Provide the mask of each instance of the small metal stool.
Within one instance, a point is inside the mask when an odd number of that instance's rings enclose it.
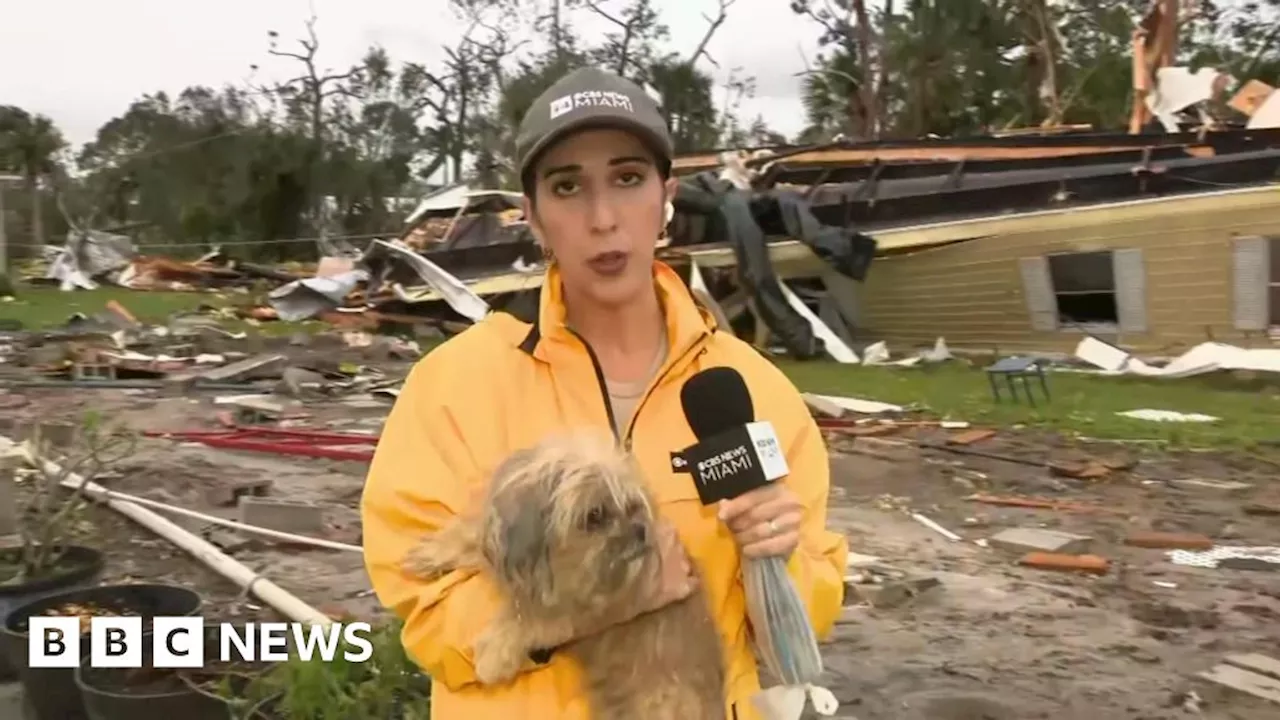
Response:
[[[1029,404],[1034,407],[1036,404],[1030,379],[1037,377],[1046,402],[1051,400],[1042,361],[1035,358],[1013,356],[1001,359],[985,369],[987,373],[994,400],[1000,403],[1002,399],[997,376],[1003,376],[1012,401],[1018,403],[1018,380],[1021,380],[1021,386]]]

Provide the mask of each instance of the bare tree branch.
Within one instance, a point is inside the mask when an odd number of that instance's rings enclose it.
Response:
[[[701,40],[690,55],[688,61],[689,65],[694,65],[700,58],[705,57],[708,62],[718,68],[718,64],[707,52],[706,48],[714,35],[726,19],[728,9],[738,0],[719,0],[719,6],[718,15],[714,18],[704,14],[703,16],[710,24]]]

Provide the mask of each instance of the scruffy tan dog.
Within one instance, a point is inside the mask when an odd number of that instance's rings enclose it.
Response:
[[[506,683],[528,664],[531,650],[559,647],[581,662],[594,718],[614,720],[723,720],[725,676],[720,639],[702,591],[685,600],[635,617],[661,570],[659,529],[652,501],[632,460],[604,438],[579,435],[546,441],[533,448],[517,452],[496,470],[482,513],[477,518],[461,518],[425,540],[406,557],[406,570],[429,579],[456,569],[476,569],[493,577],[509,603],[475,645],[476,675],[483,684]]]

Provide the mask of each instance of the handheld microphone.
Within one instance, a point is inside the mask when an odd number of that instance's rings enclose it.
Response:
[[[768,421],[756,421],[753,403],[747,385],[739,372],[730,367],[716,367],[699,372],[688,380],[681,389],[681,401],[685,416],[699,442],[672,455],[672,470],[691,474],[701,501],[705,505],[736,497],[786,476],[788,467],[774,428]]]

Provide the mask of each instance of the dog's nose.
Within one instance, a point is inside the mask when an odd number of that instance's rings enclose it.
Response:
[[[646,525],[642,523],[633,524],[633,532],[635,537],[638,542],[643,543],[647,542],[648,536],[648,529]]]

